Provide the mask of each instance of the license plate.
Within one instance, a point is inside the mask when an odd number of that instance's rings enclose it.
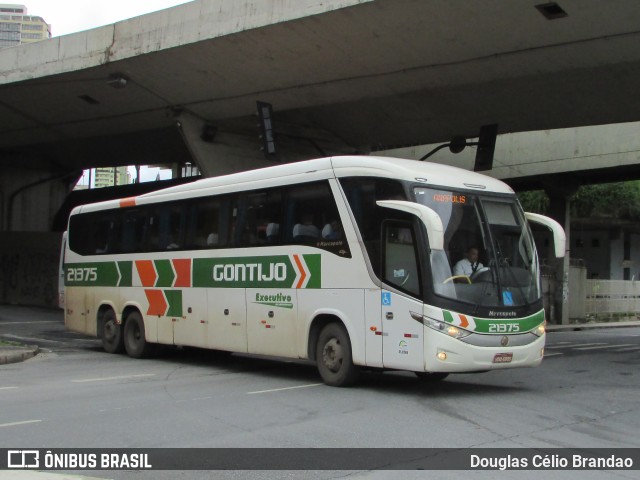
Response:
[[[509,363],[511,362],[513,357],[513,353],[499,353],[494,355],[493,362],[495,364],[505,363]]]

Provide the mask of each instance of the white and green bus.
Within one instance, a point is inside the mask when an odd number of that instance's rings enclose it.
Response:
[[[136,197],[76,207],[71,213],[63,255],[65,324],[70,330],[100,337],[107,353],[124,352],[135,359],[149,355],[157,344],[189,346],[233,352],[315,360],[321,377],[328,385],[343,386],[353,383],[362,368],[414,371],[423,379],[440,380],[450,373],[537,366],[542,361],[545,338],[545,322],[537,253],[527,220],[545,224],[553,233],[556,256],[564,255],[564,231],[550,218],[524,213],[513,191],[501,181],[462,169],[417,161],[367,156],[344,156],[307,161],[201,180]],[[454,274],[454,266],[472,246],[478,253],[476,268],[471,274]]]

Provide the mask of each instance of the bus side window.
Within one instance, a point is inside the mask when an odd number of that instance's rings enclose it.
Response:
[[[195,199],[189,208],[189,223],[186,242],[187,248],[201,249],[206,248],[216,248],[225,246],[226,242],[225,237],[221,232],[221,198],[207,198]]]
[[[416,245],[414,229],[412,224],[408,222],[387,221],[383,225],[383,240],[384,244],[383,257],[383,280],[390,285],[414,295],[419,296],[421,291],[420,273],[415,244]]]
[[[146,215],[144,209],[132,209],[130,210],[125,210],[122,219],[122,232],[120,250],[123,253],[129,253],[144,250],[144,246]]]
[[[345,193],[364,243],[372,268],[377,277],[381,277],[380,253],[381,248],[380,241],[380,226],[383,220],[390,215],[390,211],[377,206],[376,201],[380,200],[401,199],[407,199],[402,184],[395,180],[373,177],[346,177],[340,179],[340,183]]]
[[[238,239],[240,245],[245,246],[274,245],[280,243],[281,203],[282,193],[280,188],[274,188],[261,191],[256,191],[243,194],[239,204],[241,212],[238,216],[238,223],[242,222],[242,230]]]
[[[335,201],[327,181],[298,185],[289,189],[286,205],[285,242],[294,244],[299,243],[314,244],[322,239],[322,232],[328,224],[330,227],[333,223],[337,235],[338,229],[341,233],[339,217]]]

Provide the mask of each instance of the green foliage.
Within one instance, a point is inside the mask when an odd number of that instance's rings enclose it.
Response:
[[[543,190],[520,192],[517,195],[525,211],[535,213],[544,214],[547,212],[549,205],[549,199]]]
[[[581,186],[571,200],[571,216],[575,218],[587,218],[592,217],[626,219],[631,220],[640,219],[640,181],[629,181],[613,183]],[[548,212],[549,204],[549,199],[543,190],[517,193],[520,201],[525,211],[544,214]]]
[[[640,218],[640,181],[630,181],[607,184],[590,185],[581,187],[572,198],[571,203],[571,215],[584,218],[589,217],[603,217],[623,219],[636,219]]]

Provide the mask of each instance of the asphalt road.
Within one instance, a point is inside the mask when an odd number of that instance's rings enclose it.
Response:
[[[214,447],[394,447],[449,448],[634,447],[640,446],[640,403],[637,398],[640,384],[640,328],[618,328],[548,333],[545,362],[539,368],[451,376],[439,384],[423,384],[410,373],[367,374],[356,387],[345,389],[323,386],[313,365],[306,362],[237,355],[222,356],[207,351],[170,350],[155,359],[137,360],[102,352],[99,341],[64,331],[61,312],[0,305],[0,339],[37,343],[44,352],[26,362],[0,366],[0,448],[39,448],[90,447],[103,448]],[[215,478],[392,478],[391,472],[297,472],[265,473],[246,472],[217,472]],[[91,476],[109,478],[212,478],[211,472],[106,472],[90,472]],[[611,478],[611,472],[562,472],[562,478]],[[426,478],[423,472],[397,472],[395,478]],[[469,472],[439,472],[438,478],[464,478]],[[539,472],[517,472],[516,478],[539,478]],[[636,478],[634,472],[617,471],[614,478]],[[495,478],[495,472],[473,472],[475,478]]]

